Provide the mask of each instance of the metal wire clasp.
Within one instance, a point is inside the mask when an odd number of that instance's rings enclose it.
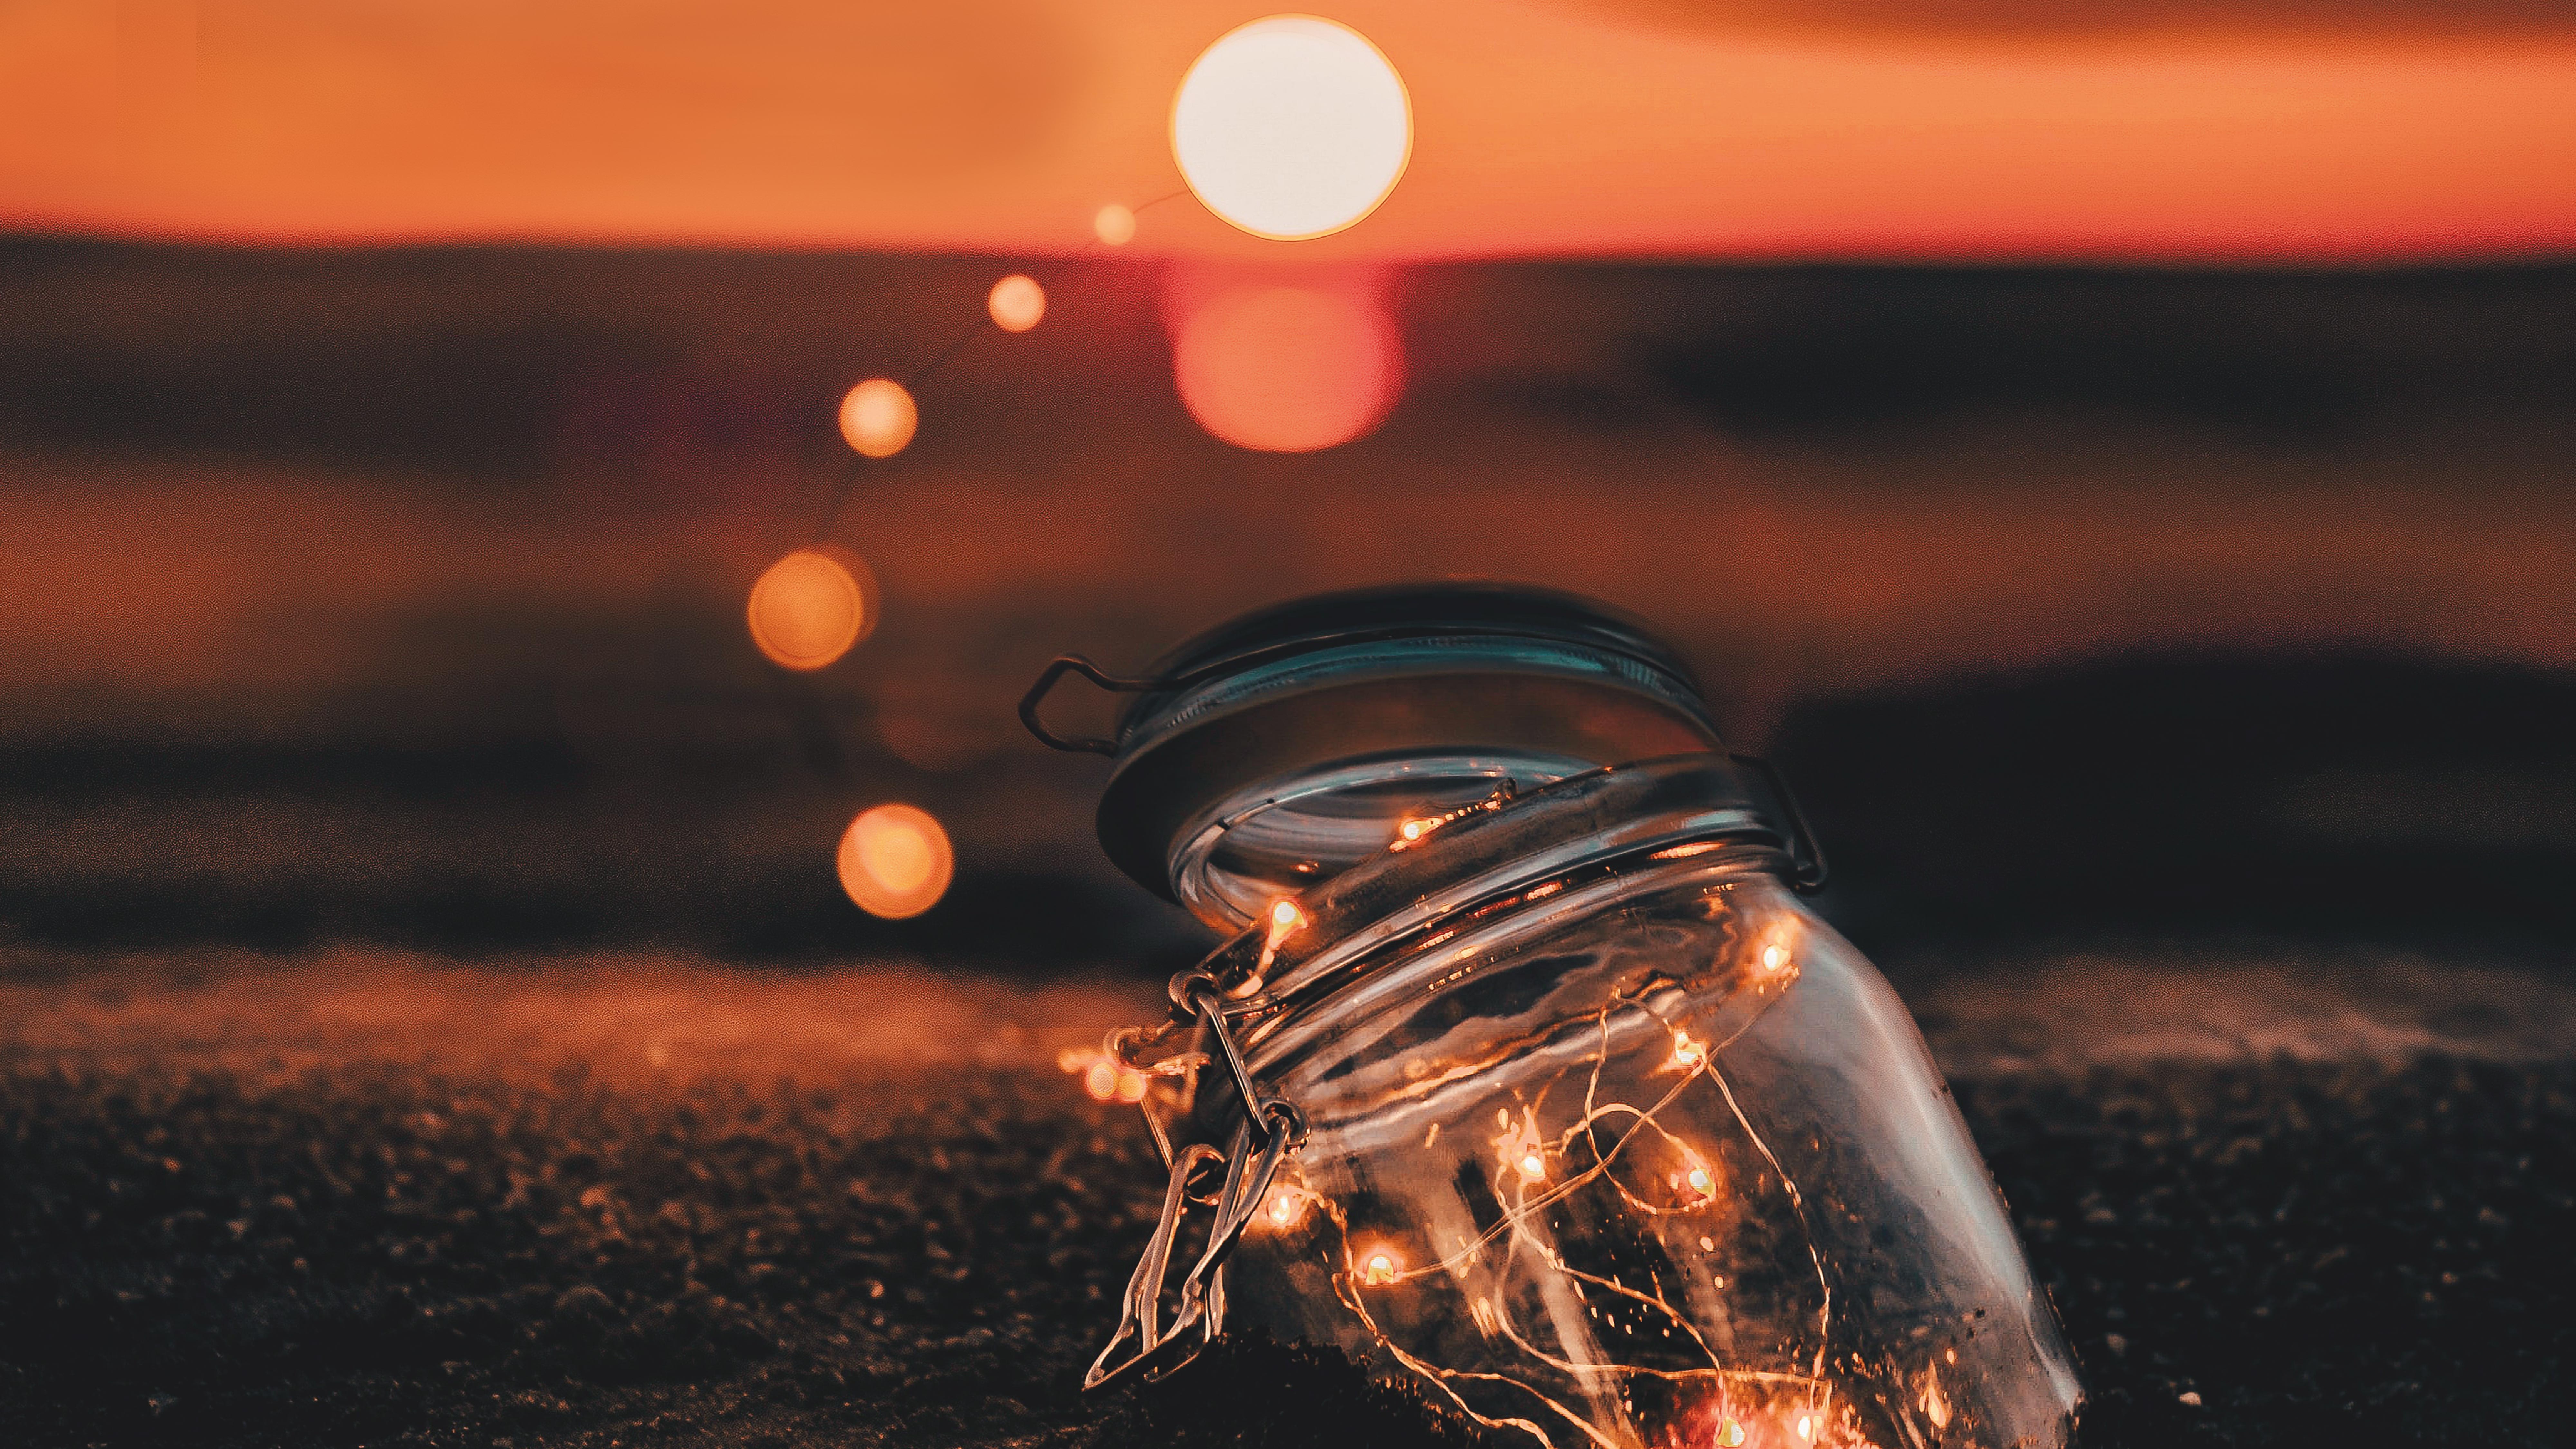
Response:
[[[1824,889],[1829,879],[1829,865],[1799,803],[1782,772],[1768,760],[1748,754],[1731,753],[1729,760],[1758,772],[1784,814],[1790,831],[1791,885],[1801,895],[1812,895]]]
[[[1017,711],[1023,724],[1037,739],[1051,748],[1067,752],[1086,752],[1115,756],[1119,745],[1113,738],[1059,736],[1044,726],[1039,711],[1045,699],[1065,672],[1077,672],[1101,689],[1115,693],[1137,693],[1163,686],[1168,682],[1155,677],[1129,678],[1112,675],[1079,654],[1065,654],[1050,662],[1021,700]]]
[[[1332,630],[1287,639],[1203,661],[1180,673],[1129,677],[1112,674],[1082,654],[1064,654],[1051,661],[1019,702],[1018,714],[1025,727],[1041,742],[1058,751],[1117,755],[1121,743],[1112,737],[1060,736],[1043,724],[1039,710],[1064,674],[1075,672],[1105,692],[1138,693],[1185,688],[1221,674],[1238,671],[1292,655],[1334,647],[1435,634],[1446,637],[1516,637],[1522,632],[1511,625],[1445,624],[1429,630],[1418,624],[1394,624]]]
[[[1287,1099],[1259,1090],[1226,1023],[1230,1008],[1213,975],[1190,970],[1172,978],[1173,1016],[1165,1031],[1196,1022],[1214,1042],[1245,1110],[1226,1152],[1198,1142],[1174,1150],[1150,1109],[1144,1114],[1171,1169],[1160,1217],[1124,1294],[1119,1325],[1085,1376],[1084,1387],[1090,1390],[1132,1371],[1151,1381],[1187,1363],[1221,1333],[1225,1312],[1223,1268],[1259,1205],[1265,1200],[1283,1162],[1305,1139],[1304,1115]],[[1214,1216],[1205,1245],[1180,1284],[1178,1306],[1167,1327],[1163,1322],[1165,1284],[1182,1221],[1193,1204],[1213,1206]],[[1221,1185],[1212,1199],[1193,1191],[1193,1180],[1220,1159],[1227,1164]],[[1112,1037],[1112,1050],[1120,1053],[1144,1034],[1123,1031]],[[1263,1003],[1235,1003],[1230,1010],[1244,1016],[1268,1010]]]

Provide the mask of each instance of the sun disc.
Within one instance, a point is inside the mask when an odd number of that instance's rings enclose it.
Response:
[[[1190,66],[1175,95],[1171,127],[1174,156],[1191,191],[1216,215],[1241,230],[1273,240],[1309,239],[1345,229],[1368,215],[1391,192],[1406,166],[1412,143],[1412,117],[1404,84],[1384,54],[1354,29],[1315,16],[1278,15],[1248,23],[1219,38]]]

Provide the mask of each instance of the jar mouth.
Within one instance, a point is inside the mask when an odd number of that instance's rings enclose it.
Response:
[[[1580,869],[1632,870],[1707,853],[1710,866],[1735,865],[1786,876],[1794,870],[1786,836],[1759,812],[1731,762],[1721,754],[1702,752],[1591,770],[1506,800],[1470,809],[1410,841],[1399,840],[1306,893],[1277,898],[1260,922],[1219,947],[1199,965],[1234,1003],[1227,1015],[1250,1022],[1247,1038],[1256,1061],[1277,1049],[1284,1026],[1393,962],[1409,960],[1426,938],[1463,914],[1510,902]]]
[[[1295,814],[1321,828],[1334,783],[1359,790],[1346,815],[1353,824],[1375,814],[1378,846],[1394,841],[1403,819],[1431,801],[1405,801],[1395,760],[1422,761],[1421,784],[1489,777],[1479,796],[1503,785],[1542,785],[1597,767],[1715,749],[1716,737],[1700,719],[1607,674],[1536,668],[1515,659],[1508,668],[1460,669],[1455,656],[1412,656],[1396,662],[1379,657],[1322,678],[1313,672],[1159,735],[1153,743],[1120,758],[1097,808],[1100,838],[1109,855],[1139,882],[1191,907],[1213,927],[1237,930],[1251,918],[1217,894],[1190,901],[1180,893],[1185,850],[1207,859],[1218,843],[1199,839],[1209,825],[1242,817],[1284,790],[1296,792]],[[1325,877],[1323,857],[1259,850],[1256,833],[1235,845],[1237,857],[1258,859],[1249,872],[1292,890]]]
[[[1175,834],[1169,872],[1178,901],[1202,919],[1240,929],[1254,922],[1279,899],[1297,895],[1383,852],[1409,829],[1421,833],[1498,799],[1510,799],[1596,768],[1594,762],[1559,753],[1496,749],[1382,753],[1326,762],[1280,780],[1255,782],[1211,803]]]

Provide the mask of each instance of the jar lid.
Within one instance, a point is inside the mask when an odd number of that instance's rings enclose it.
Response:
[[[1051,746],[1108,753],[1116,761],[1097,813],[1099,837],[1110,858],[1139,883],[1223,929],[1240,929],[1279,896],[1294,894],[1384,850],[1410,822],[1433,822],[1491,799],[1608,765],[1720,748],[1701,692],[1682,660],[1643,623],[1605,605],[1549,590],[1485,583],[1444,583],[1322,594],[1254,611],[1182,643],[1137,678],[1114,677],[1075,655],[1056,660],[1022,704],[1022,719]],[[1047,691],[1067,670],[1138,697],[1120,714],[1114,740],[1066,740],[1045,729],[1036,712]]]

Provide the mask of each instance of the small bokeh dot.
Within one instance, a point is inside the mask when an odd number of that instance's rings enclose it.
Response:
[[[1007,332],[1018,333],[1027,332],[1039,324],[1046,310],[1047,297],[1039,283],[1026,275],[1014,274],[1003,278],[994,284],[988,298],[988,311],[995,325]]]
[[[889,379],[873,378],[855,385],[844,398],[839,413],[840,429],[845,440],[855,451],[872,458],[886,458],[900,452],[912,439],[919,423],[915,400],[902,385]]]

